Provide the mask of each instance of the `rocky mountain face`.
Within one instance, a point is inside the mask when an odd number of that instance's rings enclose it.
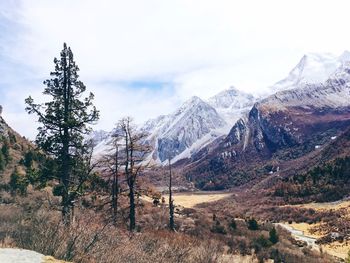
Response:
[[[252,95],[231,87],[230,89],[223,91],[209,99],[207,102],[196,96],[191,98],[172,113],[168,115],[161,115],[155,119],[151,119],[144,123],[140,130],[148,135],[144,142],[152,146],[153,150],[149,156],[147,161],[151,161],[160,164],[167,161],[169,157],[174,162],[189,158],[205,146],[211,143],[215,140],[227,134],[234,123],[246,112],[248,112],[256,100]],[[93,133],[93,139],[97,145],[95,152],[96,155],[102,154],[109,140],[108,132],[99,131]]]
[[[225,128],[227,124],[224,119],[220,116],[214,108],[202,100],[198,97],[192,97],[173,113],[166,116],[161,116],[154,120],[150,120],[143,126],[142,131],[150,134],[145,142],[154,146],[152,158],[161,162],[177,157],[177,159],[185,158],[191,154],[191,150],[193,151],[202,144],[207,142],[221,134],[219,130]]]
[[[241,168],[252,172],[249,176],[257,175],[256,168],[263,167],[270,162],[282,167],[284,162],[302,157],[323,147],[350,126],[350,63],[343,62],[330,76],[325,82],[317,84],[305,84],[292,89],[281,91],[258,102],[253,106],[248,115],[237,121],[225,139],[218,144],[209,146],[194,157],[188,173],[195,173],[199,171],[207,176],[211,173],[230,175],[230,171]],[[235,176],[231,173],[232,181],[234,185]]]
[[[256,103],[249,113],[248,120],[241,119],[231,130],[227,138],[227,143],[236,144],[242,144],[242,150],[247,147],[247,141],[258,152],[271,154],[282,148],[287,148],[308,143],[309,147],[315,147],[319,143],[316,139],[313,144],[311,139],[321,133],[328,131],[334,130],[334,137],[339,130],[348,127],[350,118],[350,89],[346,84],[336,83],[332,81],[328,81],[323,85],[314,85],[303,88],[280,92],[260,102]]]
[[[225,120],[229,125],[231,128],[237,120],[242,117],[245,113],[249,111],[256,101],[256,99],[253,95],[239,90],[233,87],[225,90],[210,98],[209,98],[208,102]]]

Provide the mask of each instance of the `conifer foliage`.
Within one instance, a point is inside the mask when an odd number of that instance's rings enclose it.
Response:
[[[83,152],[87,146],[84,141],[84,135],[90,132],[89,125],[95,123],[99,117],[99,113],[93,104],[94,95],[91,92],[87,97],[83,97],[86,90],[86,86],[79,79],[78,73],[79,69],[73,58],[73,54],[70,48],[64,43],[59,59],[54,58],[55,70],[49,74],[52,77],[44,81],[45,87],[43,94],[49,96],[50,100],[42,104],[35,104],[32,97],[28,97],[25,101],[27,105],[26,109],[29,114],[34,114],[38,115],[38,121],[43,125],[37,129],[39,132],[36,139],[38,145],[55,159],[59,168],[57,176],[60,182],[60,189],[59,194],[62,198],[62,213],[64,221],[69,222],[70,215],[72,206],[76,193],[72,193],[71,189],[77,182],[74,176],[75,167],[80,159],[81,152]]]

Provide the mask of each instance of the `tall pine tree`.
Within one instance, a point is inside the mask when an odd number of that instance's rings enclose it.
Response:
[[[29,96],[25,101],[27,105],[26,109],[29,114],[38,114],[39,122],[43,125],[37,129],[39,132],[36,139],[37,144],[54,158],[57,162],[59,169],[57,175],[60,181],[60,191],[57,191],[62,198],[62,216],[66,223],[69,223],[72,205],[76,194],[71,194],[71,189],[76,181],[73,177],[74,165],[78,162],[74,161],[80,151],[86,147],[84,143],[84,135],[90,132],[89,124],[95,123],[99,119],[99,114],[92,102],[94,97],[91,92],[87,97],[81,98],[86,90],[85,85],[79,79],[78,73],[79,69],[73,58],[73,54],[70,48],[64,42],[63,49],[60,54],[60,59],[54,58],[55,71],[50,73],[51,78],[44,81],[45,87],[43,94],[50,96],[51,100],[42,104],[35,104],[33,99]]]

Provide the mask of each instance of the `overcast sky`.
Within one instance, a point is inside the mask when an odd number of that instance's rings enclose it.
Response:
[[[4,108],[4,117],[9,124],[23,135],[34,139],[36,126],[35,118],[28,116],[24,109],[24,99],[30,95],[37,100],[42,99],[43,82],[53,69],[53,57],[58,56],[64,41],[72,48],[76,61],[80,68],[81,79],[96,96],[96,105],[101,112],[101,118],[96,128],[110,130],[119,118],[126,115],[133,116],[139,124],[150,118],[169,113],[191,96],[196,95],[204,99],[232,86],[255,94],[285,77],[306,52],[328,52],[339,54],[350,47],[349,15],[350,1],[276,0],[237,1],[231,0],[123,0],[63,0],[57,1],[41,0],[0,0],[0,103]]]

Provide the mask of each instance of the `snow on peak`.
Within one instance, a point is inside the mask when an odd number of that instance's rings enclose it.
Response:
[[[347,62],[350,61],[350,51],[346,50],[339,56],[339,60],[343,62]]]
[[[190,148],[193,149],[189,152],[197,150],[197,146],[202,146],[195,143],[201,140],[204,136],[211,137],[209,134],[216,138],[216,134],[212,132],[226,126],[226,122],[222,119],[215,109],[198,97],[193,97],[188,100],[180,107],[171,114],[161,119],[157,125],[153,125],[154,129],[148,129],[149,135],[146,141],[154,147],[152,158],[159,161],[157,162],[162,162],[170,158],[172,159],[184,152]]]
[[[328,53],[309,53],[303,56],[299,62],[292,70],[286,78],[278,82],[271,87],[271,91],[274,92],[296,88],[303,86],[307,84],[313,84],[322,83],[326,81],[330,76],[333,73],[345,62],[350,60],[350,51],[344,51],[340,56],[336,56],[332,54]]]
[[[250,109],[256,101],[256,99],[253,95],[239,90],[234,87],[230,87],[229,89],[225,90],[210,98],[208,102],[212,107],[216,109],[218,113],[222,116],[231,128],[234,123],[240,118],[241,118],[244,113],[250,110]]]
[[[248,106],[251,106],[252,102],[253,100],[254,102],[254,96],[252,95],[239,90],[233,87],[228,88],[230,89],[225,90],[210,98],[208,101],[211,106],[215,108],[240,108]]]
[[[183,111],[193,107],[195,107],[200,104],[204,104],[205,103],[202,99],[197,96],[194,96],[192,97],[183,103],[181,107],[180,106],[179,111]]]

